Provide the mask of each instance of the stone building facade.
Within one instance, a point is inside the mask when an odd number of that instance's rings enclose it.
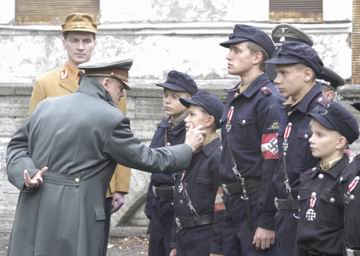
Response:
[[[174,69],[188,73],[193,76],[200,86],[213,91],[221,97],[225,96],[223,88],[230,88],[238,79],[227,74],[226,59],[227,50],[218,44],[225,40],[235,23],[244,23],[257,26],[270,33],[272,28],[280,22],[269,19],[269,0],[252,0],[248,1],[228,0],[135,0],[129,1],[107,0],[99,0],[99,30],[94,59],[118,56],[133,58],[134,63],[130,73],[130,83],[133,88],[128,97],[129,115],[134,133],[142,140],[148,143],[162,114],[161,105],[161,90],[153,84],[165,79],[167,72]],[[28,104],[34,77],[62,64],[66,58],[62,45],[60,25],[20,25],[16,24],[15,0],[2,0],[0,6],[0,172],[0,232],[8,232],[11,226],[18,193],[8,182],[5,170],[5,153],[6,145],[13,132],[26,117]],[[346,79],[351,79],[351,34],[352,0],[337,1],[329,0],[322,0],[322,22],[297,22],[293,20],[294,24],[312,36],[315,48],[319,53],[326,65],[335,70]],[[128,225],[145,225],[146,221],[142,212],[142,207],[146,193],[149,175],[133,169],[130,192],[126,199],[126,205],[114,216],[112,225],[124,223]]]

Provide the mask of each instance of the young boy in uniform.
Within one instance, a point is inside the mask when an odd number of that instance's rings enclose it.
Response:
[[[316,165],[319,160],[311,155],[310,146],[308,140],[310,136],[310,118],[307,114],[317,106],[321,106],[325,104],[324,96],[322,94],[322,86],[316,82],[316,78],[321,72],[323,65],[321,60],[315,50],[305,43],[290,41],[285,41],[279,50],[278,55],[266,62],[276,65],[277,76],[274,81],[279,89],[280,93],[287,99],[284,103],[284,114],[279,135],[279,145],[283,145],[280,151],[281,158],[272,179],[272,186],[268,192],[275,200],[275,205],[277,209],[275,217],[275,223],[277,252],[279,256],[288,255],[293,255],[296,241],[295,232],[297,225],[298,203],[297,199],[300,174]],[[284,133],[286,126],[292,126],[290,133]]]
[[[252,256],[265,255],[270,256],[275,255],[275,242],[274,221],[275,209],[273,200],[267,192],[279,157],[278,150],[278,133],[281,120],[281,98],[275,86],[264,72],[266,67],[265,62],[274,52],[274,46],[270,37],[258,28],[242,24],[236,24],[228,40],[219,45],[229,49],[226,59],[228,60],[228,73],[239,77],[242,81],[229,91],[227,102],[221,121],[221,129],[223,148],[219,175],[224,191],[225,214],[223,238],[223,251],[225,256],[234,256],[241,255]]]
[[[300,177],[299,195],[300,211],[300,215],[297,231],[297,246],[296,256],[320,255],[325,255],[342,256],[344,248],[343,239],[343,231],[344,231],[342,195],[340,187],[341,183],[341,175],[345,168],[349,163],[349,158],[345,151],[348,145],[355,141],[359,135],[359,128],[356,120],[352,114],[339,104],[335,102],[331,102],[324,108],[317,108],[308,114],[312,119],[310,123],[312,135],[309,140],[311,151],[313,156],[319,159],[319,163],[315,167],[304,172]]]
[[[185,120],[185,125],[187,129],[194,126],[202,125],[206,128],[205,142],[202,148],[193,154],[192,160],[189,168],[180,173],[176,176],[174,204],[176,218],[175,219],[177,230],[175,237],[177,247],[173,249],[170,255],[185,256],[208,256],[210,252],[210,246],[212,234],[212,225],[214,217],[214,206],[215,198],[219,185],[218,175],[221,155],[221,141],[216,131],[220,126],[220,120],[224,107],[220,100],[214,95],[200,89],[191,99],[181,98],[180,101],[184,106],[188,108],[188,115]]]
[[[179,98],[189,98],[197,92],[198,88],[194,80],[187,74],[174,70],[168,73],[166,81],[156,85],[163,88],[163,105],[164,111],[167,117],[160,122],[151,142],[150,147],[155,148],[170,145],[175,145],[184,143],[186,133],[184,120],[187,115],[187,108],[179,102]],[[171,232],[173,227],[174,217],[173,199],[174,191],[174,179],[171,175],[160,173],[151,175],[147,201],[145,209],[145,213],[150,220],[149,229],[150,238],[149,241],[149,256],[168,256],[170,252]]]
[[[359,183],[360,177],[360,155],[357,155],[354,159],[349,165],[343,173],[342,182],[342,186],[344,209],[344,242],[347,256],[355,256],[360,255],[360,220],[359,216],[360,202],[360,187]],[[357,103],[351,104],[360,112],[360,102],[355,102]]]

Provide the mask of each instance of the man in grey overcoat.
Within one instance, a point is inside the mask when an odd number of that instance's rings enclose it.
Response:
[[[106,190],[117,163],[133,168],[150,172],[180,171],[188,167],[193,152],[202,144],[204,139],[202,127],[193,128],[188,131],[185,144],[165,148],[151,149],[134,137],[131,131],[129,119],[125,117],[117,107],[117,103],[124,94],[124,89],[129,89],[125,74],[131,66],[132,61],[119,61],[121,62],[84,64],[80,68],[85,69],[85,74],[76,93],[66,96],[49,98],[41,102],[29,118],[10,140],[7,150],[7,173],[10,182],[20,190],[19,198],[8,251],[8,256],[98,256],[103,253],[104,227],[105,214],[104,201]]]

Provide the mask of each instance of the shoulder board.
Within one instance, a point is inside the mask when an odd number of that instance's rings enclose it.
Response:
[[[311,168],[305,171],[303,174],[305,176],[311,175],[313,172],[317,170],[317,167],[312,167],[314,168]]]
[[[269,96],[273,93],[272,92],[270,88],[266,86],[264,86],[260,89],[261,91],[264,95]]]
[[[317,103],[325,107],[326,106],[327,106],[330,102],[327,98],[323,96],[319,96],[316,100]]]

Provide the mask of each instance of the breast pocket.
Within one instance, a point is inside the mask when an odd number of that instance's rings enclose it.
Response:
[[[310,146],[309,141],[308,141],[311,136],[311,132],[309,128],[302,128],[298,130],[297,137],[297,142],[292,144],[292,146],[295,146],[296,148],[296,160],[299,162],[295,165],[299,166],[306,165],[303,160],[305,159],[309,159],[310,156],[311,158],[311,153],[309,149]],[[291,145],[289,146],[290,148],[291,146]]]
[[[259,136],[255,118],[253,117],[247,117],[243,118],[240,118],[237,122],[237,129],[236,134],[237,132],[238,140],[240,145],[246,145],[250,147],[258,146],[260,140],[260,136]]]
[[[213,208],[216,192],[215,184],[213,182],[211,178],[203,175],[199,175],[196,180],[196,188],[194,191],[194,197],[198,200],[196,200],[199,204],[199,208],[197,209],[204,209]]]
[[[306,215],[306,212],[309,207],[308,202],[309,197],[310,195],[310,191],[306,190],[299,190],[298,201],[299,199],[300,211],[300,217],[301,219],[305,219]]]
[[[318,215],[317,215],[319,222],[321,222],[328,225],[337,226],[342,226],[343,224],[343,210],[339,194],[331,191],[323,191],[325,192],[321,194],[320,199],[318,203],[317,209]]]

